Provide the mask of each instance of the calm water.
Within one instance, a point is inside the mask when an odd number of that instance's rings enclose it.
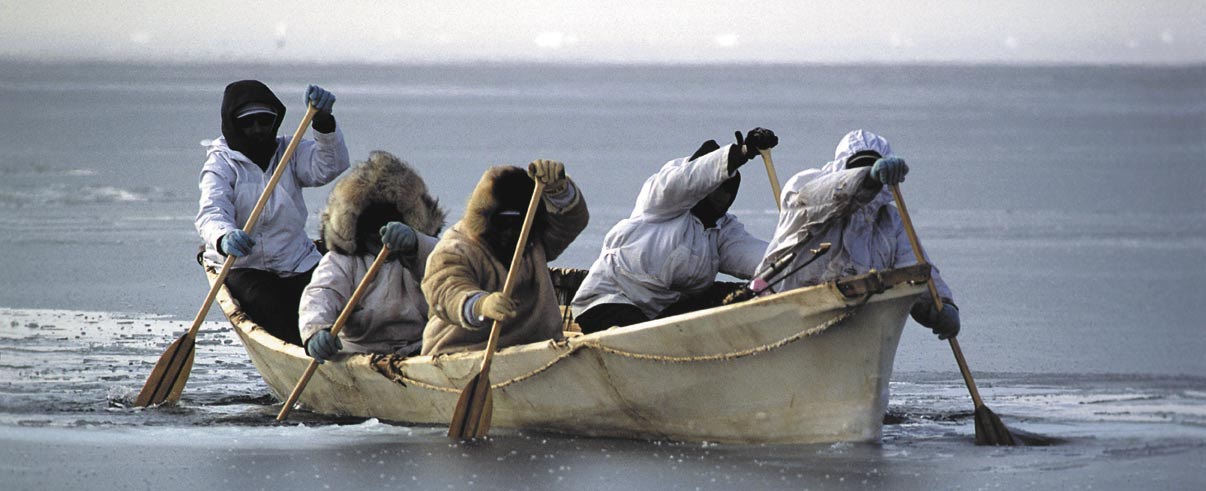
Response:
[[[1206,200],[1206,68],[783,66],[772,67],[468,66],[217,66],[31,65],[0,62],[0,279],[0,440],[4,440],[0,470],[21,488],[162,485],[165,471],[187,469],[213,487],[345,486],[486,487],[866,487],[1191,487],[1206,481],[1206,302]],[[303,426],[273,426],[274,401],[219,313],[210,314],[182,408],[141,411],[123,407],[167,344],[187,327],[207,288],[194,260],[197,173],[205,155],[200,141],[218,137],[221,88],[240,77],[264,79],[290,107],[285,132],[299,121],[304,85],[317,82],[339,96],[335,108],[354,160],[383,148],[413,163],[456,218],[485,165],[560,158],[583,190],[593,213],[590,227],[555,265],[587,267],[609,227],[628,214],[641,182],[667,160],[690,153],[704,138],[730,142],[733,130],[765,125],[781,136],[774,158],[781,179],[830,159],[837,140],[849,129],[864,127],[887,137],[912,168],[903,190],[926,247],[955,291],[965,324],[960,340],[989,405],[1012,427],[1063,439],[1061,446],[999,450],[970,447],[970,403],[946,345],[911,323],[898,351],[889,424],[882,444],[773,447],[711,446],[594,440],[501,432],[488,448],[449,446],[439,429],[402,427],[373,421],[337,421],[295,412]],[[734,209],[754,234],[768,236],[774,228],[774,204],[760,162],[750,164]],[[313,234],[328,189],[308,192]],[[49,458],[72,455],[72,473],[47,473]]]

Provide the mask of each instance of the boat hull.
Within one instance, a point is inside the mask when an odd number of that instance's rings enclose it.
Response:
[[[538,430],[591,436],[738,443],[807,443],[879,440],[896,349],[910,306],[925,286],[903,282],[878,293],[849,298],[833,283],[764,297],[755,300],[553,342],[508,347],[496,353],[490,377],[493,384],[493,427]],[[378,418],[396,422],[445,425],[450,421],[461,388],[478,372],[481,353],[403,358],[349,353],[319,367],[298,402],[315,413]],[[287,396],[311,360],[300,347],[285,344],[246,319],[224,287],[218,298],[256,366],[277,398]]]

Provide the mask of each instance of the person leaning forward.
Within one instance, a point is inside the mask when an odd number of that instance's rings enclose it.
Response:
[[[576,293],[571,306],[582,332],[590,333],[616,326],[624,326],[705,307],[699,299],[713,286],[718,271],[742,278],[751,278],[768,243],[746,232],[743,224],[728,210],[736,197],[740,182],[739,168],[759,154],[759,149],[773,148],[779,141],[772,131],[756,127],[743,138],[737,133],[737,143],[721,147],[713,140],[706,141],[692,156],[672,160],[645,181],[631,215],[618,223],[606,234],[600,254]]]
[[[424,274],[426,262],[437,241],[436,237],[445,224],[445,212],[428,192],[423,179],[406,163],[386,152],[374,151],[367,162],[360,163],[334,186],[322,217],[322,238],[330,250],[319,263],[301,298],[299,326],[308,354],[321,362],[341,351],[387,353],[408,356],[419,353],[423,331],[428,319],[428,306],[419,283]],[[384,245],[389,247],[391,254],[366,289],[336,338],[330,330]]]
[[[514,166],[495,166],[486,171],[471,195],[464,217],[446,232],[429,258],[422,286],[431,314],[423,335],[422,355],[439,354],[484,349],[494,320],[502,322],[498,348],[562,338],[561,317],[547,262],[558,257],[587,226],[589,216],[582,192],[564,172],[564,166],[558,162],[539,160],[530,164],[528,172]],[[536,178],[545,184],[526,246],[517,244]],[[501,294],[516,247],[524,247],[512,297],[508,298]]]
[[[888,141],[879,135],[863,130],[854,130],[845,135],[836,147],[834,160],[819,169],[806,169],[787,181],[780,196],[781,210],[777,228],[757,271],[761,271],[795,251],[813,249],[826,242],[833,244],[833,249],[810,264],[804,265],[812,256],[798,253],[782,271],[788,272],[785,278],[765,278],[770,282],[782,281],[779,291],[826,282],[843,277],[916,264],[916,259],[899,213],[893,203],[890,186],[904,181],[909,168],[903,159],[894,155]],[[959,313],[950,290],[935,266],[931,272],[935,287],[944,303],[944,309],[939,313],[928,291],[917,299],[912,308],[912,316],[918,323],[930,328],[942,339],[956,336],[960,329]]]
[[[251,233],[242,230],[277,166],[291,137],[276,136],[285,114],[285,106],[267,86],[255,79],[232,82],[226,87],[221,107],[222,135],[208,146],[208,157],[201,171],[199,185],[201,193],[195,226],[204,243],[203,259],[208,266],[221,267],[228,255],[237,258],[226,280],[226,286],[252,320],[280,339],[300,345],[297,320],[300,296],[321,256],[304,230],[308,214],[301,188],[322,186],[332,181],[350,165],[348,151],[342,134],[331,111],[336,98],[329,92],[312,84],[306,89],[305,102],[319,110],[312,122],[314,138],[301,141]]]

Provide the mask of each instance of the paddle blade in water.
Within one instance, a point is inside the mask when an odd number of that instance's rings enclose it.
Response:
[[[487,374],[478,373],[464,388],[457,403],[449,429],[448,436],[453,439],[466,440],[484,436],[489,427],[488,419],[492,414],[492,402],[490,396],[490,383]]]
[[[187,333],[171,344],[158,361],[135,401],[134,405],[140,407],[161,404],[169,400],[174,402],[178,399],[189,376],[195,352],[195,337]]]
[[[1017,445],[1011,433],[998,416],[993,413],[987,406],[981,405],[975,409],[975,428],[976,436],[975,441],[976,445],[1012,446]]]

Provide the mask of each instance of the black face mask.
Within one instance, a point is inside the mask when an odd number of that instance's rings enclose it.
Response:
[[[277,150],[276,135],[285,114],[285,107],[266,85],[261,82],[253,80],[244,80],[231,83],[225,89],[221,108],[222,132],[229,147],[244,154],[262,169],[266,170]],[[253,125],[239,120],[250,118],[256,118],[260,115],[251,115],[246,118],[235,118],[241,108],[252,103],[262,104],[274,109],[276,114],[270,128],[262,128],[258,131],[248,132]]]
[[[274,151],[276,146],[275,121],[276,119],[274,115],[263,113],[243,117],[236,120],[236,125],[240,130],[245,138],[255,146],[261,146],[270,143]]]
[[[362,211],[358,217],[356,233],[356,255],[377,255],[382,247],[380,229],[388,223],[394,221],[403,222],[403,214],[392,204],[373,202]]]
[[[691,209],[691,213],[699,219],[707,229],[716,226],[718,220],[725,215],[735,200],[741,182],[740,173],[736,173],[731,177],[723,182],[719,187],[699,202]]]
[[[505,214],[497,213],[489,219],[489,229],[486,238],[492,252],[498,260],[505,264],[509,264],[514,254],[522,227],[523,215]]]
[[[493,184],[493,198],[497,205],[494,212],[488,219],[487,228],[482,236],[497,260],[508,266],[515,252],[519,236],[535,184],[522,169],[516,168],[500,175]],[[529,241],[534,237],[539,237],[544,225],[545,213],[543,200],[538,200],[538,207],[529,236]],[[502,213],[507,210],[514,213]]]
[[[863,150],[852,155],[846,159],[846,168],[851,169],[870,166],[882,157],[879,153],[873,150]]]

